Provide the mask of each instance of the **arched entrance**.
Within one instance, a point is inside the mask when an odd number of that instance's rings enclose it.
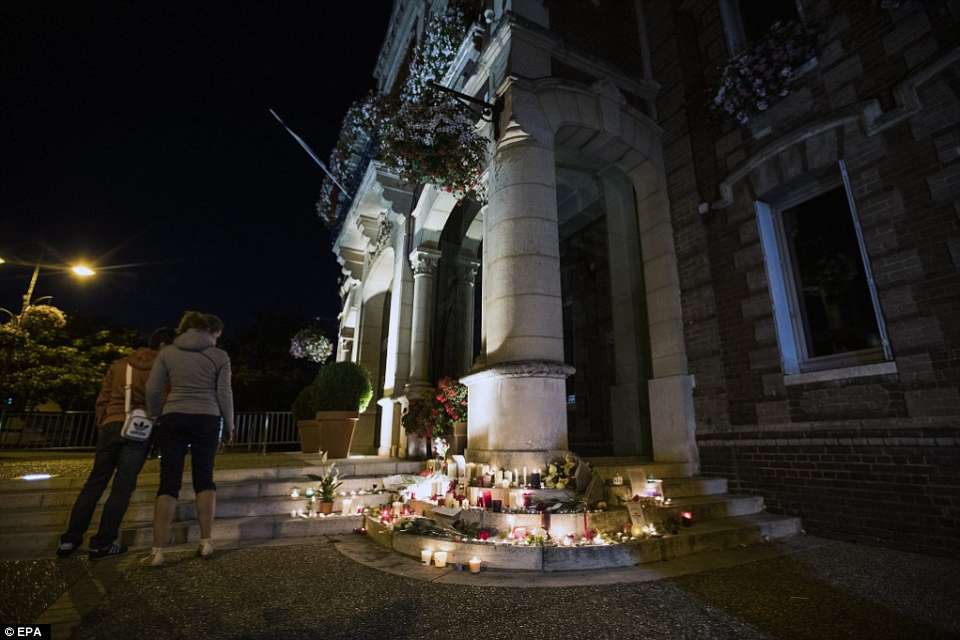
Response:
[[[656,460],[687,462],[692,473],[697,467],[692,394],[693,381],[687,369],[676,260],[662,160],[661,131],[652,120],[628,106],[613,84],[601,82],[589,88],[554,79],[532,82],[510,78],[501,90],[505,107],[491,173],[490,202],[484,217],[484,320],[486,368],[462,379],[470,388],[468,457],[510,467],[534,465],[568,448],[567,378],[574,372],[565,361],[560,212],[558,206],[558,165],[565,167],[570,157],[587,164],[573,167],[600,184],[595,191],[602,193],[607,229],[591,232],[606,239],[610,253],[622,252],[616,271],[628,274],[617,286],[610,278],[609,333],[624,346],[625,357],[610,356],[617,375],[603,385],[615,396],[620,383],[636,386],[634,417],[616,417],[610,407],[610,424],[635,422],[637,427],[619,433],[643,435],[640,388],[646,383],[650,448]],[[623,290],[629,290],[630,314],[614,315]],[[636,229],[641,250],[628,238],[630,229]],[[644,350],[643,325],[647,325],[649,349]],[[630,445],[643,449],[643,436]],[[636,335],[631,351],[628,331]],[[589,218],[589,205],[579,210]]]

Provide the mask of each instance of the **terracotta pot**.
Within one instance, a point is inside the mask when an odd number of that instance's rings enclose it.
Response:
[[[322,447],[322,429],[320,421],[315,420],[298,420],[297,423],[300,439],[302,453],[318,453]]]
[[[321,449],[327,453],[329,458],[335,459],[348,457],[357,422],[359,418],[358,412],[327,411],[328,412],[317,412],[315,421],[321,424],[322,442]]]
[[[319,512],[323,514],[331,514],[333,510],[334,502],[329,502],[319,501]]]

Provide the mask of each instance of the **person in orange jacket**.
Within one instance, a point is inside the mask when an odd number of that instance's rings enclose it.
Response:
[[[121,433],[128,411],[146,408],[146,383],[157,355],[164,346],[173,342],[175,334],[172,328],[160,328],[152,334],[147,347],[140,348],[112,363],[105,374],[97,400],[95,413],[98,430],[97,447],[93,467],[73,507],[67,531],[61,537],[57,555],[62,558],[70,556],[81,545],[98,503],[108,484],[114,479],[110,494],[104,505],[98,532],[90,539],[89,552],[90,560],[119,555],[127,551],[127,547],[118,541],[119,527],[127,509],[149,449],[149,443],[124,438]],[[127,406],[126,393],[128,366],[130,373],[130,402]]]

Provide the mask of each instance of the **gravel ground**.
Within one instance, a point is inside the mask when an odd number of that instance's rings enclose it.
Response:
[[[73,560],[59,562],[55,560],[26,560],[24,561],[7,561],[0,563],[0,622],[9,623],[27,623],[35,621],[38,616],[58,599],[76,579],[86,571],[85,562]]]
[[[441,585],[393,576],[364,567],[340,555],[330,543],[298,546],[252,548],[222,552],[214,560],[186,559],[157,570],[132,565],[111,587],[106,599],[85,617],[74,638],[221,638],[257,640],[271,638],[400,638],[445,637],[524,640],[594,638],[847,638],[894,639],[960,637],[960,562],[845,544],[831,545],[780,558],[658,582],[599,587],[544,589],[512,589]]]

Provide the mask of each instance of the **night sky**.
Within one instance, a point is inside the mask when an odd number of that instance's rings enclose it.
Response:
[[[65,263],[82,257],[102,268],[98,277],[81,283],[65,275],[42,276],[35,295],[54,295],[54,303],[66,311],[140,329],[175,323],[181,311],[192,308],[220,314],[230,333],[249,324],[258,312],[328,317],[338,314],[337,269],[327,232],[313,212],[323,174],[268,113],[271,106],[325,158],[334,143],[343,114],[351,102],[374,86],[372,72],[390,13],[390,0],[313,2],[178,3],[100,3],[4,2],[0,9],[0,258],[32,260],[42,251],[46,263]],[[0,267],[0,306],[17,310],[31,270],[3,263]],[[106,267],[134,263],[142,266],[102,270]]]

